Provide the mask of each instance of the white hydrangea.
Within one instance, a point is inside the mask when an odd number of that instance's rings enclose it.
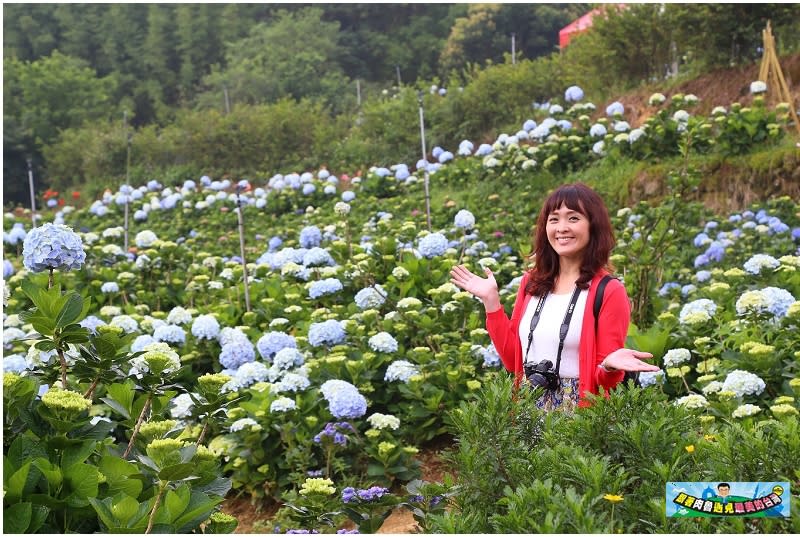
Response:
[[[689,350],[684,348],[670,349],[665,355],[663,359],[665,367],[676,367],[683,363],[688,362],[691,358],[691,354]]]
[[[675,401],[675,404],[678,405],[683,406],[689,409],[699,409],[708,406],[708,402],[704,396],[697,394],[691,394],[680,398]]]
[[[167,317],[167,323],[169,324],[180,325],[190,323],[192,320],[192,315],[187,310],[180,306],[175,306],[170,312]]]
[[[723,384],[723,391],[731,391],[735,393],[740,397],[747,395],[758,395],[763,392],[766,386],[765,382],[761,378],[754,374],[747,371],[739,370],[735,370],[728,374]]]
[[[373,413],[367,420],[371,427],[380,430],[387,428],[394,430],[398,429],[400,425],[400,420],[396,417],[392,415],[377,413]]]
[[[732,417],[737,418],[741,418],[751,416],[758,414],[762,409],[756,405],[750,404],[742,404],[735,409],[732,413]]]

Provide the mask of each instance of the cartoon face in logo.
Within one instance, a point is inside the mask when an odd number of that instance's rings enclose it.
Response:
[[[773,486],[772,492],[777,495],[780,496],[783,494],[784,490],[782,486],[778,485],[777,484],[774,488]]]

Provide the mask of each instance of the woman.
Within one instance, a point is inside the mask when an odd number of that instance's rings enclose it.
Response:
[[[486,278],[478,277],[461,264],[451,270],[451,282],[479,298],[485,306],[487,330],[506,368],[515,375],[518,383],[525,377],[532,385],[547,388],[538,403],[539,408],[572,410],[576,406],[587,406],[586,393],[599,393],[599,385],[607,392],[622,380],[626,371],[659,371],[658,367],[643,362],[640,358],[651,358],[652,354],[624,348],[630,317],[630,304],[624,286],[616,278],[607,281],[595,330],[593,307],[599,283],[610,272],[609,256],[615,242],[607,209],[598,194],[583,183],[559,186],[545,201],[534,229],[532,260],[536,263],[522,278],[510,320],[501,305],[497,283],[491,271],[485,268]]]

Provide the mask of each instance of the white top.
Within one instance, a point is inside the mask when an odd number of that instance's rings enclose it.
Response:
[[[548,294],[539,319],[528,354],[526,352],[531,321],[539,300],[538,296],[531,297],[519,325],[519,335],[522,345],[523,363],[537,363],[545,359],[549,359],[555,368],[558,348],[560,327],[564,319],[573,291],[565,294]],[[588,288],[580,292],[572,317],[564,344],[559,372],[560,378],[579,378],[579,346],[583,320],[588,294]]]

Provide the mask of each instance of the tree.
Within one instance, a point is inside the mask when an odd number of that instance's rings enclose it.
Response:
[[[280,10],[273,21],[256,25],[245,38],[230,44],[226,49],[226,67],[216,66],[213,73],[205,78],[204,82],[208,90],[199,102],[203,106],[219,107],[224,101],[223,92],[227,89],[230,99],[238,103],[258,104],[274,102],[286,96],[296,99],[307,97],[321,97],[331,105],[340,99],[347,80],[336,60],[340,50],[338,22],[323,22],[321,8],[312,7],[293,12]]]
[[[60,130],[81,125],[87,120],[107,118],[113,114],[114,106],[110,98],[116,88],[113,77],[97,78],[95,72],[82,60],[70,57],[55,51],[49,56],[29,63],[8,57],[4,62],[4,196],[18,199],[24,191],[13,179],[25,176],[27,166],[26,159],[31,158],[38,169],[42,147],[55,140]]]

